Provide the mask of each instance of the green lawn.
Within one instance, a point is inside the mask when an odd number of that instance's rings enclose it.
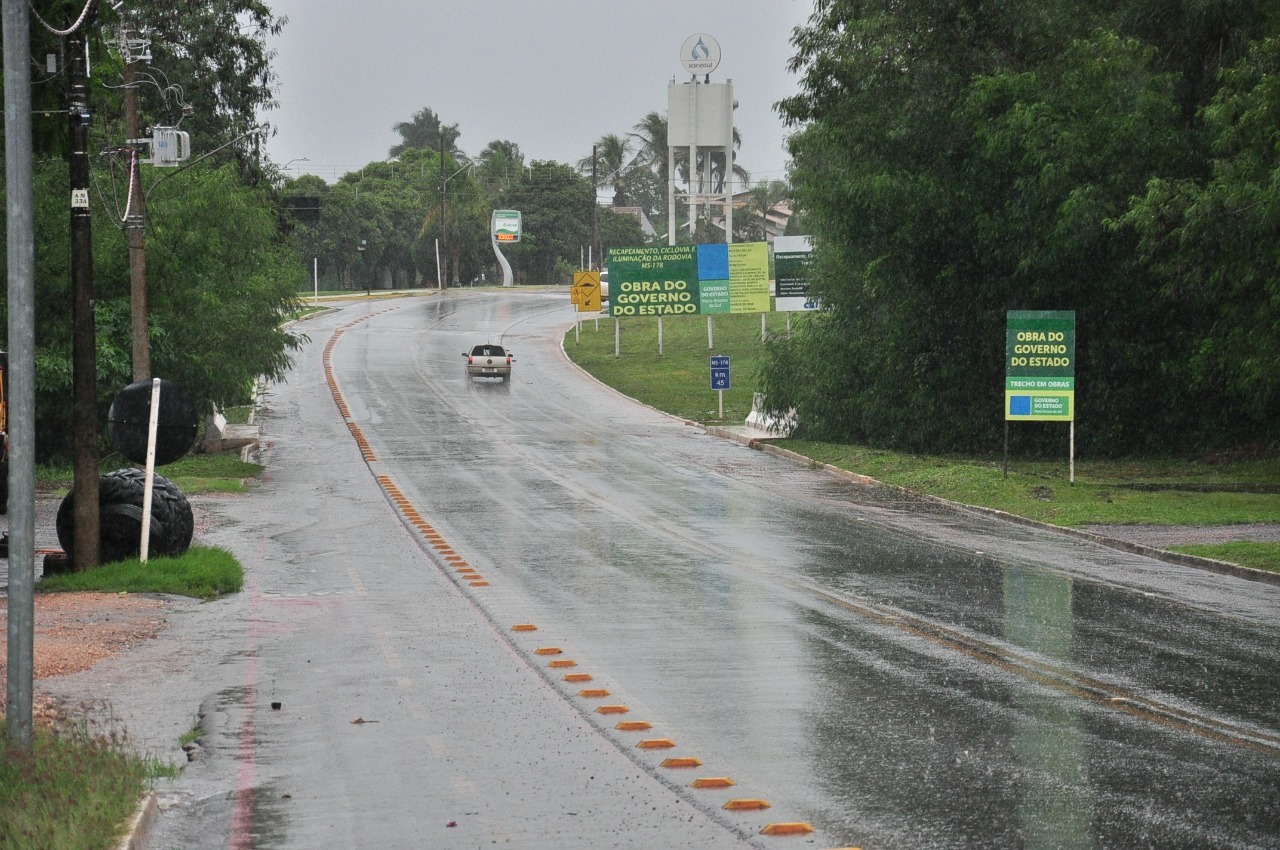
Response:
[[[31,752],[24,752],[10,746],[4,721],[0,717],[0,850],[93,850],[115,846],[114,837],[119,835],[146,789],[148,761],[133,754],[118,739],[75,732],[56,732],[40,727],[33,728]]]
[[[787,439],[775,443],[821,463],[869,476],[884,482],[966,504],[990,508],[1066,527],[1099,524],[1216,525],[1280,521],[1280,456],[1228,463],[1216,458],[1192,459],[1158,458],[1076,462],[1074,483],[1070,483],[1067,459],[1011,459],[1006,477],[1001,458],[922,456],[856,446]],[[714,316],[714,349],[709,349],[706,317],[675,317],[662,322],[662,354],[658,350],[657,319],[623,319],[620,328],[620,356],[615,356],[615,319],[584,320],[579,336],[570,328],[563,341],[569,357],[603,382],[640,401],[684,419],[710,425],[741,425],[750,411],[763,355],[760,314]],[[1280,571],[1280,544],[1254,543],[1196,546],[1196,553],[1258,568]],[[718,415],[716,393],[709,388],[709,355],[730,355],[733,388],[725,393],[723,420]],[[765,314],[769,334],[786,332],[786,314]],[[795,315],[792,323],[807,321],[807,316]]]

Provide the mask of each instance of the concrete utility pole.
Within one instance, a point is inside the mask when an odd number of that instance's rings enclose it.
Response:
[[[445,279],[448,274],[449,262],[448,247],[446,237],[446,185],[444,157],[445,149],[443,134],[442,133],[439,142],[439,177],[438,175],[440,206],[440,247],[443,254],[443,263],[437,273],[442,276],[440,283],[442,289],[445,285]]]
[[[86,40],[83,26],[67,37],[68,121],[70,134],[71,244],[71,277],[73,292],[73,331],[74,537],[74,566],[78,571],[93,567],[99,563],[99,467],[96,377],[96,346],[92,241],[89,195],[89,177],[88,128],[91,116],[87,99]]]
[[[4,134],[5,140],[9,386],[8,402],[9,470],[9,575],[7,629],[7,736],[10,744],[29,753],[32,747],[34,648],[34,302],[34,204],[31,111],[29,12],[25,0],[3,0]]]

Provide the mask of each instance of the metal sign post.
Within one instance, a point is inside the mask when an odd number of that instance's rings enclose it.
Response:
[[[725,390],[731,389],[730,356],[726,355],[710,356],[710,387],[718,392],[718,419],[724,419],[723,399]]]

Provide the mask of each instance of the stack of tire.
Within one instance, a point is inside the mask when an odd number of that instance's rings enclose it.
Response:
[[[102,564],[140,556],[145,479],[145,471],[126,467],[109,473],[99,478],[99,559]],[[158,557],[177,556],[186,552],[192,542],[194,527],[193,512],[187,499],[173,483],[164,477],[154,475],[148,542],[149,554]],[[57,536],[68,557],[74,562],[74,511],[73,494],[69,492],[60,505],[56,520]]]
[[[145,494],[145,471],[127,467],[102,475],[99,481],[99,561],[104,564],[140,556]],[[174,483],[153,473],[148,542],[149,556],[174,557],[187,552],[193,538],[194,520],[191,505]],[[128,385],[113,401],[109,415],[109,429],[119,451],[135,463],[145,464],[147,459],[153,381],[147,380]],[[198,418],[194,402],[182,389],[161,379],[159,421],[154,449],[154,465],[168,464],[186,454],[194,443],[198,428]],[[69,492],[60,505],[56,520],[57,537],[69,560],[74,564],[74,494]]]

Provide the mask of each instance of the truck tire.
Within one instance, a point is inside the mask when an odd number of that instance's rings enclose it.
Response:
[[[145,472],[130,468],[112,471],[99,479],[99,560],[104,564],[136,557],[140,554],[140,543],[145,482]],[[156,474],[153,479],[148,555],[159,557],[182,555],[189,547],[194,533],[194,517],[188,500],[172,482]],[[60,505],[56,520],[57,537],[68,557],[74,562],[74,493],[68,493]]]

